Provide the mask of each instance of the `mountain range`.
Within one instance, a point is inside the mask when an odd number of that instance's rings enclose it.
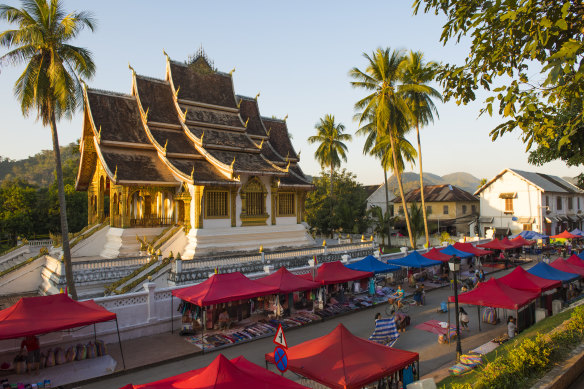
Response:
[[[433,185],[452,185],[464,190],[472,194],[478,189],[481,180],[466,172],[457,172],[441,176],[435,174],[424,172],[423,174],[424,186]],[[402,173],[402,182],[405,192],[419,188],[420,184],[419,179],[419,174],[411,172]],[[388,180],[389,187],[394,193],[398,193],[399,190],[397,180],[393,174]]]

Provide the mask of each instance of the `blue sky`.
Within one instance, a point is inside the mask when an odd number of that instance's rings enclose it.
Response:
[[[253,96],[260,92],[259,103],[261,115],[283,117],[288,114],[288,124],[296,151],[301,150],[301,165],[307,174],[318,174],[320,168],[313,157],[316,146],[306,142],[319,118],[329,113],[346,126],[347,132],[354,133],[358,126],[353,120],[354,104],[365,92],[351,88],[348,72],[353,66],[366,67],[362,52],[370,53],[378,47],[421,50],[428,60],[461,63],[467,54],[468,43],[443,47],[439,40],[444,18],[433,15],[412,15],[410,0],[371,1],[360,3],[352,1],[303,1],[287,2],[265,1],[98,1],[65,1],[67,10],[91,10],[99,23],[95,34],[85,30],[74,43],[92,50],[98,73],[88,83],[90,87],[128,93],[131,85],[129,62],[139,74],[164,79],[165,63],[163,49],[175,60],[183,61],[202,46],[219,70],[228,72],[235,67],[234,82],[236,94]],[[506,167],[574,177],[582,171],[557,161],[538,168],[527,164],[527,153],[516,132],[492,143],[488,132],[500,122],[499,118],[477,117],[484,96],[479,96],[478,102],[465,106],[458,106],[454,103],[438,104],[440,119],[421,131],[424,171],[442,175],[465,170],[479,178],[490,178]],[[23,118],[12,92],[14,83],[23,68],[3,67],[0,74],[0,156],[19,160],[51,146],[50,132],[35,121],[35,117]],[[377,160],[362,154],[363,138],[355,137],[349,145],[348,163],[342,165],[357,175],[359,181],[365,184],[382,183],[383,173]],[[61,145],[72,142],[81,135],[82,112],[78,111],[72,121],[62,120],[58,125]],[[18,1],[3,1],[9,5],[20,6]],[[0,24],[2,31],[8,27]],[[414,143],[414,133],[409,138]]]

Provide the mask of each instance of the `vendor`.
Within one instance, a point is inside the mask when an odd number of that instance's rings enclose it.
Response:
[[[231,321],[228,313],[226,309],[224,309],[219,315],[218,319],[219,323],[219,329],[227,329],[230,327],[231,323]]]
[[[27,367],[29,375],[33,367],[37,375],[39,370],[40,364],[40,343],[38,337],[31,335],[27,335],[21,343],[20,350],[21,354],[26,347],[27,355]]]

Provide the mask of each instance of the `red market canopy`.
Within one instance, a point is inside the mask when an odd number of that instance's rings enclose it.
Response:
[[[0,311],[0,340],[17,338],[29,335],[36,335],[74,328],[107,321],[116,320],[116,314],[109,311],[97,304],[93,300],[83,301],[75,301],[65,294],[58,294],[45,296],[21,298],[15,305]]]
[[[491,241],[486,243],[477,245],[477,247],[499,250],[507,250],[512,248],[514,248],[510,246],[505,244],[501,241],[496,238]]]
[[[277,289],[272,286],[267,286],[251,280],[239,272],[232,272],[234,273],[216,274],[202,283],[181,289],[173,290],[172,294],[184,300],[202,307],[225,302],[247,299],[277,293]]]
[[[348,268],[339,261],[324,263],[319,267],[314,281],[324,285],[335,284],[358,280],[373,277],[374,273],[354,270]],[[308,280],[313,280],[311,273],[299,275],[302,278]]]
[[[567,273],[576,274],[580,276],[584,276],[584,268],[567,263],[567,261],[561,258],[559,258],[549,264],[551,265],[550,266],[556,269]]]
[[[573,255],[569,257],[566,261],[569,264],[576,266],[584,267],[584,260],[583,260],[579,257],[577,255],[573,254]]]
[[[283,267],[281,267],[278,271],[270,275],[260,278],[254,281],[263,285],[276,288],[279,294],[286,294],[297,291],[304,291],[314,289],[321,287],[320,283],[311,281],[293,274]]]
[[[566,230],[563,231],[563,232],[557,235],[550,236],[550,238],[557,239],[571,239],[582,238],[581,236],[572,234]]]
[[[302,343],[287,350],[288,360],[288,370],[333,389],[356,389],[390,375],[419,360],[419,353],[396,349],[357,337],[350,332],[340,323],[332,332],[324,336]],[[266,361],[274,364],[274,354],[265,354]]]
[[[451,256],[443,253],[438,250],[439,249],[433,248],[431,250],[424,254],[422,254],[422,256],[428,259],[440,261],[444,262],[448,262],[450,260]]]
[[[541,293],[561,286],[562,285],[561,281],[542,278],[525,271],[522,267],[518,266],[510,273],[498,279],[498,281],[507,285],[515,289],[532,292]]]
[[[306,387],[296,383],[284,377],[278,375],[247,360],[242,356],[229,360],[220,353],[207,367],[202,368],[190,371],[171,377],[150,383],[139,385],[129,384],[119,389],[173,389],[178,388],[201,389],[269,389],[273,388],[294,389],[306,389]]]
[[[523,243],[522,243],[518,241],[512,241],[507,238],[509,237],[504,237],[501,241],[502,243],[507,245],[511,247],[512,248],[518,248],[523,246]]]
[[[536,243],[535,241],[530,241],[525,239],[523,236],[519,235],[518,236],[511,240],[511,242],[514,242],[521,243],[522,246],[527,246],[532,245]]]
[[[517,310],[539,296],[539,293],[515,289],[492,277],[484,283],[479,283],[475,289],[458,295],[459,304],[460,303],[498,308]],[[449,296],[449,301],[454,302],[454,296]]]
[[[494,253],[493,251],[485,250],[478,248],[474,246],[470,243],[462,243],[458,242],[454,244],[453,243],[453,247],[461,251],[465,252],[470,253],[476,256],[480,256],[492,254]]]

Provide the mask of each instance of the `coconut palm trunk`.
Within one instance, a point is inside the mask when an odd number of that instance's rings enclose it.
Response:
[[[383,168],[384,174],[385,188],[386,208],[386,213],[389,213],[390,208],[389,207],[389,193],[388,184],[387,173],[387,169]],[[387,233],[388,235],[388,247],[391,247],[391,226],[389,222],[388,223],[387,227],[388,231]],[[383,213],[382,216],[384,216]],[[382,219],[385,220],[385,218]]]
[[[422,158],[421,144],[420,137],[419,124],[416,120],[416,127],[418,147],[418,154],[420,174],[420,191],[422,208],[425,233],[426,241],[426,247],[428,248],[430,247],[429,238],[429,233],[427,219],[424,191],[423,177]]]
[[[401,172],[396,168],[394,170],[394,172],[397,180],[404,211],[405,218],[411,247],[415,249],[413,241],[412,233],[407,206],[405,201],[405,197],[401,179]],[[395,167],[398,166],[398,162],[396,152],[394,137],[389,129],[389,134],[390,142],[392,149],[392,155]]]
[[[59,203],[60,207],[60,218],[62,238],[63,257],[63,261],[65,268],[67,287],[68,292],[74,300],[78,299],[74,282],[68,233],[68,226],[66,208],[66,202],[62,170],[61,165],[61,160],[56,121],[54,110],[51,106],[50,111],[50,124],[56,168]]]
[[[330,190],[331,206],[331,210],[330,221],[331,219],[330,228],[330,236],[332,240],[333,238],[333,226],[334,206],[334,198],[333,189],[334,191],[333,182],[333,166],[331,163],[330,170],[331,174],[330,181]]]

